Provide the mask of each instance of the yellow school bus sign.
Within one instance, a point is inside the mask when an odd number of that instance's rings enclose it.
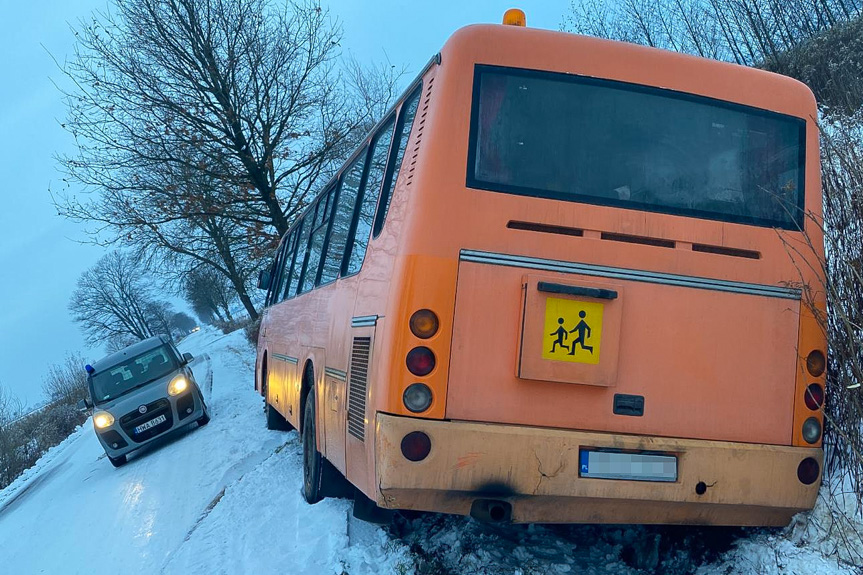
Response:
[[[592,364],[599,364],[603,311],[604,304],[567,299],[548,297],[546,303],[542,358],[551,360]]]

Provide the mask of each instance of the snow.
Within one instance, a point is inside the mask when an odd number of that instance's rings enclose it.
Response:
[[[860,573],[859,556],[847,549],[863,549],[863,526],[852,519],[853,498],[846,499],[846,515],[837,515],[822,497],[813,513],[801,515],[785,530],[620,526],[489,526],[466,518],[432,514],[408,514],[386,529],[353,519],[349,500],[328,499],[310,507],[302,498],[301,446],[297,434],[269,431],[265,428],[260,396],[253,389],[254,352],[240,332],[224,336],[208,327],[185,338],[180,348],[197,356],[193,368],[211,408],[212,420],[207,427],[190,429],[138,455],[133,455],[125,466],[115,470],[106,459],[89,421],[0,493],[0,573],[88,573],[92,572],[258,574],[278,573],[334,575],[464,573],[492,575],[694,573],[701,575],[814,573],[832,575]]]

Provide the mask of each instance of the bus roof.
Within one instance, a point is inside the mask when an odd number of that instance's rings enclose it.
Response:
[[[553,71],[639,84],[690,93],[806,118],[815,114],[815,97],[805,84],[789,77],[758,69],[640,45],[562,32],[514,26],[479,24],[460,28],[447,40],[441,52],[444,67],[452,60],[520,68]]]

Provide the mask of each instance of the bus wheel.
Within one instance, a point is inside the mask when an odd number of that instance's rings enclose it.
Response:
[[[306,403],[303,424],[302,442],[303,446],[303,494],[306,501],[311,504],[318,503],[323,497],[321,488],[322,466],[322,457],[316,445],[315,402],[314,390],[310,390]]]
[[[268,400],[268,372],[265,370],[263,374],[264,409],[266,417],[266,423],[267,429],[272,430],[289,431],[293,429],[293,426],[274,408],[270,404]]]

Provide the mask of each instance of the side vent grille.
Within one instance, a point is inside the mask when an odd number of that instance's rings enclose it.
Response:
[[[419,104],[417,127],[416,132],[415,144],[411,152],[410,163],[407,178],[407,186],[412,183],[413,176],[418,157],[419,151],[429,107],[431,95],[435,77],[433,75],[427,82],[426,90]]]
[[[368,373],[371,338],[367,337],[360,337],[353,340],[350,368],[347,418],[348,432],[359,440],[364,441],[366,402]]]

